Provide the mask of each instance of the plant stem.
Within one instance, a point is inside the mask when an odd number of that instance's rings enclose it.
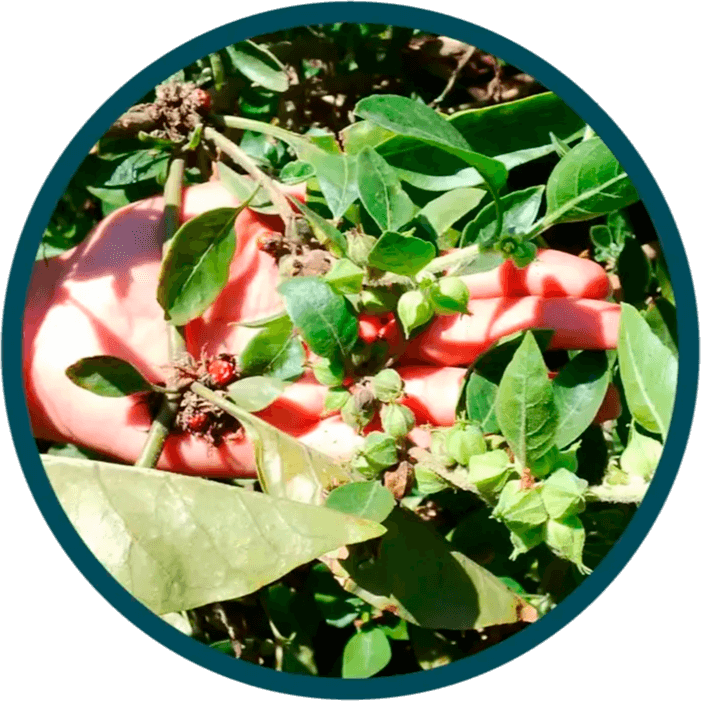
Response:
[[[477,244],[473,244],[464,248],[461,248],[446,255],[436,258],[425,266],[417,275],[418,280],[423,273],[435,273],[444,271],[456,265],[474,260],[479,254],[479,250]]]
[[[190,387],[190,390],[212,404],[220,408],[231,415],[237,418],[235,414],[230,411],[230,407],[234,406],[233,403],[217,394],[205,386],[198,382],[194,382]]]
[[[309,143],[308,139],[302,136],[268,123],[236,116],[221,116],[217,115],[212,117],[214,121],[219,123],[226,127],[243,130],[248,130],[266,134],[282,141],[292,146],[300,145]]]
[[[236,144],[211,127],[206,127],[204,131],[204,137],[225,153],[248,173],[267,193],[271,201],[275,206],[285,225],[285,232],[286,236],[296,237],[295,214],[287,199],[270,177],[266,175],[244,151]]]
[[[180,393],[171,391],[165,394],[157,415],[152,423],[145,443],[135,464],[138,467],[155,468],[161,455],[166,438],[169,434],[180,404]],[[165,206],[162,220],[164,233],[163,254],[165,256],[172,238],[179,227],[182,198],[182,186],[184,170],[184,158],[176,157],[171,161],[164,191]],[[183,328],[168,324],[167,328],[170,362],[175,363],[182,359],[186,352]]]

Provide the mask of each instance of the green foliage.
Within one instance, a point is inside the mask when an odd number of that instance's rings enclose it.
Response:
[[[97,395],[105,397],[121,397],[152,390],[151,384],[143,378],[139,371],[126,361],[112,356],[95,356],[81,359],[66,369],[66,374],[73,383]]]

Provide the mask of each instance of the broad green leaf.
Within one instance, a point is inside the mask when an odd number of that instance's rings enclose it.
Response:
[[[558,422],[557,407],[555,403],[553,388],[548,378],[548,371],[537,343],[532,333],[527,331],[521,344],[504,372],[497,392],[496,413],[498,422],[502,432],[514,453],[523,465],[527,466],[542,456],[554,445]]]
[[[460,133],[468,139],[471,146],[480,152],[493,157],[517,151],[546,147],[551,154],[554,150],[550,137],[551,132],[568,142],[571,135],[584,127],[584,121],[574,112],[554,93],[542,93],[531,97],[487,107],[462,111],[449,116],[446,121]],[[361,138],[367,139],[383,156],[411,156],[414,162],[427,162],[425,157],[430,152],[429,148],[401,136],[391,136],[392,132],[376,125],[372,128],[363,127],[364,122],[357,122],[343,130],[341,136],[345,143],[354,142],[361,142]]]
[[[452,551],[449,543],[429,525],[410,512],[396,507],[383,524],[387,530],[373,556],[369,557],[364,548],[351,548],[350,557],[342,561],[330,561],[331,569],[348,591],[380,609],[387,610],[412,623],[428,628],[444,628],[454,630],[471,629],[518,621],[521,608],[524,602],[489,572],[458,552]]]
[[[559,418],[555,442],[557,448],[563,448],[578,438],[593,421],[603,401],[610,379],[607,360],[605,352],[589,351],[579,353],[562,368],[553,382],[554,396]]]
[[[355,678],[362,679],[371,677],[383,669],[391,661],[392,652],[385,633],[380,629],[376,627],[368,630],[359,630],[349,639],[344,648],[342,660],[342,677],[346,679]]]
[[[292,144],[299,158],[309,163],[314,167],[316,174],[316,179],[334,219],[339,219],[343,216],[350,205],[358,198],[357,167],[357,159],[343,154],[331,153],[320,148],[312,142],[298,141]]]
[[[477,207],[485,195],[485,191],[477,188],[464,188],[460,187],[450,191],[434,199],[421,209],[417,216],[418,220],[437,238],[447,230],[457,221]]]
[[[355,114],[399,135],[406,136],[430,143],[470,151],[470,145],[462,135],[449,122],[428,106],[410,98],[396,95],[374,95],[362,99],[356,104]]]
[[[253,592],[299,566],[340,546],[377,537],[385,531],[381,525],[329,509],[277,498],[207,480],[156,470],[148,470],[93,461],[44,456],[43,461],[49,480],[67,516],[87,546],[110,574],[136,598],[157,614],[187,610],[213,602],[237,598]]]
[[[546,189],[547,208],[545,218],[549,226],[558,223],[588,220],[617,210],[636,202],[639,198],[637,192],[620,164],[600,138],[595,137],[580,143],[565,155],[555,167],[549,176]]]
[[[358,322],[348,301],[336,292],[323,280],[314,277],[292,278],[282,283],[278,289],[285,301],[288,312],[295,326],[300,329],[304,339],[315,354],[333,361],[344,361],[349,355],[358,338]]]
[[[675,400],[678,369],[678,362],[674,355],[652,331],[639,312],[633,307],[624,303],[621,307],[618,353],[621,377],[628,406],[634,418],[642,427],[651,432],[660,434],[665,437],[670,423]]]
[[[465,398],[465,408],[470,419],[479,423],[485,433],[499,433],[500,429],[496,417],[495,408],[497,389],[505,370],[525,336],[525,332],[519,332],[502,338],[480,355],[474,363],[467,384]],[[532,330],[533,334],[541,351],[546,351],[554,332],[547,330]],[[497,254],[499,259],[503,261],[501,255]]]
[[[652,478],[661,456],[663,446],[660,442],[639,432],[633,423],[629,436],[628,444],[620,457],[620,468],[629,475],[637,475],[648,481]]]
[[[285,92],[289,86],[288,78],[284,67],[276,57],[267,49],[248,40],[226,47],[226,51],[233,65],[237,69],[253,82],[275,92]]]
[[[335,261],[331,268],[324,277],[325,281],[341,294],[359,294],[362,289],[362,283],[364,275],[364,270],[356,265],[351,261],[347,259],[340,259]]]
[[[113,161],[108,161],[100,170],[107,175],[107,168],[113,168],[106,179],[100,180],[98,174],[98,180],[92,182],[91,185],[103,188],[121,188],[125,186],[151,179],[162,179],[165,175],[170,157],[170,152],[155,152],[150,149],[143,149],[119,156]]]
[[[375,95],[361,99],[356,105],[355,110],[356,114],[400,135],[414,138],[437,147],[453,155],[477,169],[485,180],[495,198],[507,180],[507,171],[503,164],[472,150],[469,144],[458,130],[428,106],[406,97],[394,95]]]
[[[356,155],[366,147],[370,147],[374,148],[378,146],[389,139],[396,138],[394,133],[368,121],[356,121],[343,129],[340,133],[340,137],[344,152],[350,155]]]
[[[537,216],[545,189],[544,186],[536,186],[527,189],[510,193],[500,198],[503,209],[503,231],[510,231],[517,234],[526,232],[531,227]],[[494,202],[490,202],[478,212],[475,218],[468,222],[461,239],[461,246],[476,242],[485,247],[493,245],[497,234],[497,215]]]
[[[358,189],[362,203],[382,231],[397,231],[413,218],[415,208],[409,197],[404,191],[398,178],[391,167],[372,148],[365,148],[358,156]]]
[[[469,140],[473,149],[503,163],[508,170],[553,153],[555,148],[550,138],[551,131],[569,144],[582,135],[584,123],[561,99],[552,93],[544,93],[527,98],[479,109],[472,109],[451,115],[447,121]],[[401,178],[421,189],[443,191],[458,187],[473,187],[482,183],[482,179],[474,169],[466,169],[458,173],[459,160],[441,153],[431,146],[418,145],[405,137],[397,136],[390,139],[381,139],[375,146],[379,153],[398,169],[407,169],[399,173]],[[365,123],[361,122],[351,125],[354,129]],[[430,163],[430,174],[425,174]]]
[[[152,386],[131,364],[121,359],[111,356],[94,356],[81,359],[66,369],[66,374],[73,383],[97,395],[105,397],[121,397],[151,390]]]
[[[348,473],[331,458],[318,451],[307,446],[259,418],[228,402],[228,406],[226,410],[241,423],[254,446],[258,476],[264,492],[276,498],[284,498],[310,504],[323,504],[327,491],[350,480]]]
[[[494,382],[478,372],[472,372],[467,382],[466,393],[466,407],[470,420],[477,422],[485,433],[498,433],[500,429],[496,416],[496,403],[498,387],[498,382]]]
[[[230,268],[236,248],[235,220],[245,205],[235,208],[221,208],[208,211],[181,225],[171,241],[161,266],[157,295],[158,301],[166,313],[167,319],[174,325],[182,326],[203,313],[216,299],[228,281]]]
[[[368,256],[368,265],[386,271],[402,275],[413,276],[436,257],[436,249],[432,244],[416,237],[403,235],[392,231],[386,231],[377,241]]]
[[[280,396],[288,385],[281,380],[273,377],[255,376],[241,379],[228,386],[227,391],[228,396],[236,405],[249,412],[258,412],[266,408]]]
[[[251,339],[241,353],[238,360],[238,369],[244,375],[264,375],[282,380],[295,380],[303,374],[306,360],[306,354],[300,340],[293,335],[293,326],[289,317],[285,316],[270,323]]]
[[[338,256],[346,255],[348,244],[345,236],[329,222],[315,212],[304,204],[295,199],[294,204],[303,213],[310,225],[313,232],[317,239],[333,253]]]
[[[366,519],[381,522],[388,516],[394,507],[394,498],[391,492],[377,481],[369,481],[355,482],[343,485],[331,491],[325,503],[327,507]]]

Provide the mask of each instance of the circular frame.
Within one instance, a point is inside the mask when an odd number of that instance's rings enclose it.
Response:
[[[309,697],[347,699],[392,697],[422,692],[464,681],[493,669],[534,648],[569,623],[596,599],[621,571],[643,541],[662,508],[676,476],[690,432],[698,384],[699,362],[699,323],[690,269],[677,227],[657,183],[632,144],[600,106],[557,69],[523,47],[491,31],[457,18],[413,7],[367,2],[333,2],[282,8],[235,21],[204,34],[180,46],[142,70],[102,105],[70,142],[52,170],[37,197],[20,236],[9,277],[2,332],[2,371],[8,420],[20,462],[31,492],[53,533],[76,566],[106,600],[149,636],[196,664],[227,677],[265,689]],[[465,40],[518,66],[558,95],[588,123],[613,151],[639,192],[660,239],[674,287],[679,323],[679,376],[685,380],[678,385],[672,421],[659,465],[647,494],[627,528],[592,574],[543,619],[504,641],[477,654],[436,669],[398,676],[358,680],[307,677],[282,673],[228,657],[180,633],[136,600],[112,578],[82,541],[61,508],[41,464],[31,429],[23,388],[21,344],[24,304],[37,246],[55,206],[85,154],[115,120],[156,83],[214,49],[251,37],[306,24],[327,24],[344,21],[402,25]]]

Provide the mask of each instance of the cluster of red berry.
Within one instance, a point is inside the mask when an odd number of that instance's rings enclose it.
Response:
[[[223,388],[230,384],[237,377],[235,361],[232,356],[223,354],[218,357],[210,361],[206,366],[206,377],[207,383],[217,389]],[[186,417],[186,425],[188,432],[196,434],[206,434],[211,425],[213,417],[208,411],[198,408]]]

